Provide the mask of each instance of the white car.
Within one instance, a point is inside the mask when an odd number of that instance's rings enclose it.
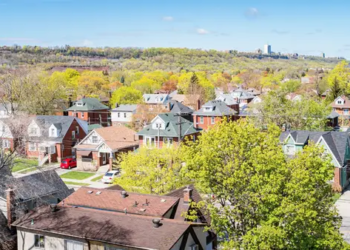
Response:
[[[102,181],[103,183],[107,183],[108,184],[113,183],[113,181],[119,173],[119,171],[117,170],[112,170],[114,171],[109,171],[103,176]]]

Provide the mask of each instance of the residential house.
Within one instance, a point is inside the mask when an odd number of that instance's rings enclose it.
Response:
[[[339,114],[336,112],[332,110],[330,114],[327,117],[327,126],[331,127],[336,129],[339,128]]]
[[[350,106],[350,102],[349,98],[343,95],[343,96],[338,97],[332,102],[331,106],[333,109],[333,111],[337,112],[339,115],[342,121],[342,126],[349,126],[350,122],[350,112],[349,114]]]
[[[89,133],[79,144],[75,146],[77,158],[77,170],[83,170],[96,171],[100,166],[109,164],[109,168],[111,171],[114,159],[116,159],[120,153],[124,152],[133,151],[139,147],[139,141],[135,131],[124,126],[114,126],[110,127],[105,127],[96,129]]]
[[[175,100],[179,102],[192,109],[193,110],[199,110],[201,107],[201,100],[200,95],[191,95],[175,94],[174,96],[173,94],[172,100]]]
[[[210,101],[203,105],[201,109],[193,113],[194,126],[198,129],[198,128],[206,130],[210,128],[212,126],[221,121],[225,117],[229,120],[231,121],[236,119],[235,115],[236,116],[238,112],[228,107],[223,101],[219,100],[214,100],[216,101]]]
[[[168,94],[144,94],[143,96],[144,102],[145,104],[154,105],[163,105],[169,101],[170,99]]]
[[[48,171],[43,171],[39,173],[35,173],[18,178],[15,178],[11,176],[6,177],[2,176],[0,187],[0,249],[16,249],[14,248],[4,248],[4,241],[7,247],[15,245],[16,239],[16,235],[14,234],[14,230],[10,230],[12,223],[25,214],[39,206],[46,204],[57,204],[72,193],[74,191],[69,189],[54,170],[50,170]]]
[[[86,122],[74,117],[68,116],[44,116],[40,115],[35,117],[34,117],[28,127],[28,138],[26,144],[26,155],[29,157],[39,158],[40,164],[41,165],[48,161],[51,162],[61,162],[64,158],[75,157],[75,153],[74,146],[87,135],[88,127]]]
[[[259,96],[255,96],[251,102],[253,104],[257,104],[262,102],[262,98]]]
[[[260,91],[254,88],[248,88],[247,91],[248,92],[254,95],[254,96],[258,96],[262,93]]]
[[[190,204],[193,190],[189,188],[184,188],[182,197],[150,195],[135,193],[129,193],[125,191],[82,187],[55,207],[44,206],[32,213],[27,214],[13,224],[22,237],[18,237],[18,244],[26,249],[34,246],[49,249],[64,250],[68,249],[81,250],[85,249],[106,250],[118,249],[122,250],[141,249],[178,250],[182,249],[195,250],[213,250],[216,246],[216,237],[214,233],[203,230],[208,223],[186,221],[182,214],[192,210]]]
[[[236,98],[235,98],[230,94],[222,94],[220,95],[215,99],[223,102],[227,105],[227,106],[234,110],[238,113],[239,113],[239,103],[238,103]]]
[[[13,134],[9,125],[10,124],[8,120],[9,119],[0,119],[0,146],[4,149],[14,150],[16,148],[17,138],[13,138],[15,137]]]
[[[326,99],[329,94],[331,93],[331,89],[327,89],[326,91],[321,94],[321,98],[324,99]]]
[[[91,124],[99,124],[103,126],[109,126],[110,124],[110,116],[109,107],[101,103],[98,99],[94,98],[83,98],[73,103],[73,106],[72,106],[67,109],[69,117],[70,116],[75,117],[85,121],[90,125]]]
[[[349,134],[345,132],[337,132],[333,131],[327,132],[299,131],[286,131],[281,134],[280,139],[281,143],[283,143],[283,149],[285,154],[289,156],[293,156],[311,142],[315,143],[323,147],[327,153],[331,156],[332,162],[334,166],[334,171],[333,188],[339,191],[343,190],[349,183],[350,175],[348,171],[348,162],[350,158]]]
[[[250,92],[249,92],[244,89],[240,87],[239,88],[232,92],[231,93],[232,97],[238,102],[240,106],[244,106],[244,105],[249,103],[253,100],[255,96]]]
[[[298,94],[294,93],[290,93],[286,95],[286,99],[291,101],[294,102],[300,101],[302,100],[302,96]]]
[[[165,107],[169,112],[174,114],[179,115],[184,118],[192,122],[193,117],[192,116],[194,110],[175,100],[170,100],[165,106]]]
[[[150,124],[145,127],[140,131],[136,134],[139,136],[140,144],[145,146],[152,147],[157,146],[155,147],[161,148],[165,146],[169,147],[173,145],[177,145],[185,139],[190,139],[195,140],[199,133],[200,133],[201,129],[194,127],[192,122],[184,118],[179,115],[172,113],[164,113],[158,115],[152,120]]]
[[[131,104],[124,104],[119,106],[119,105],[115,108],[111,110],[111,116],[112,126],[117,126],[125,124],[131,124],[133,120],[134,114],[136,113],[137,107],[139,105]]]

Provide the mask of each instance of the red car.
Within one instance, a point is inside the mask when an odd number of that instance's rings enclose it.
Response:
[[[61,162],[60,167],[63,169],[68,169],[75,168],[77,166],[76,161],[76,159],[72,158],[67,158],[65,159]]]

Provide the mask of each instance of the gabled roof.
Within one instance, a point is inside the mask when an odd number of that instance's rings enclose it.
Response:
[[[194,115],[213,116],[217,116],[234,115],[237,113],[236,111],[228,107],[223,101],[219,100],[213,100],[215,101],[210,101],[204,104],[201,108],[201,109],[193,113]],[[205,111],[206,106],[207,107],[211,107],[213,108],[212,111]]]
[[[136,104],[123,104],[118,107],[111,110],[113,112],[131,112],[135,113],[138,105]]]
[[[52,195],[56,198],[62,200],[71,194],[73,191],[69,189],[66,185],[58,175],[55,170],[49,170],[31,174],[18,178],[14,178],[8,179],[6,186],[9,187],[15,187],[14,191],[15,193],[16,200],[23,201],[35,199],[46,196]],[[5,197],[4,190],[0,190],[0,196]]]
[[[146,136],[158,136],[158,135],[162,137],[178,137],[180,136],[179,131],[180,126],[179,123],[181,123],[181,137],[183,137],[189,135],[195,134],[201,131],[201,129],[198,129],[194,127],[192,122],[189,121],[182,117],[172,113],[162,113],[164,114],[159,114],[153,121],[158,117],[162,119],[165,123],[165,129],[153,129],[152,127],[152,123],[144,128],[136,134]]]
[[[336,112],[332,110],[331,112],[327,117],[327,119],[333,119],[339,117],[339,114]]]
[[[170,112],[176,114],[188,115],[193,113],[194,111],[190,108],[179,102],[175,100],[170,100],[168,104],[169,106],[170,104]]]
[[[204,224],[199,224],[184,222],[168,219],[162,219],[160,228],[153,227],[152,217],[139,216],[135,215],[105,211],[99,211],[91,209],[78,208],[63,206],[58,206],[57,212],[51,212],[49,206],[46,206],[27,214],[13,224],[18,229],[29,229],[32,231],[44,234],[49,233],[51,234],[80,239],[82,238],[128,248],[139,249],[148,249],[169,250],[175,245],[189,228],[198,226],[203,228]]]
[[[230,94],[223,94],[219,95],[216,99],[216,100],[220,100],[226,104],[227,105],[233,105],[238,104],[236,99]]]
[[[39,115],[33,118],[33,119],[38,126],[39,126],[41,134],[40,136],[30,136],[30,140],[33,141],[40,140],[44,140],[56,142],[61,142],[67,133],[74,120],[76,120],[85,132],[85,127],[87,127],[87,122],[83,121],[78,118],[73,117],[69,116]],[[49,129],[53,124],[56,128],[60,128],[60,132],[57,137],[50,137],[49,134]],[[85,124],[86,126],[83,125]]]
[[[127,197],[123,198],[120,191],[116,190],[101,189],[86,187],[82,187],[64,200],[64,204],[70,206],[88,208],[124,213],[126,208],[128,214],[134,214],[146,216],[162,217],[173,207],[178,203],[179,199],[180,198],[155,195],[151,195],[135,193],[128,193]],[[96,192],[102,192],[99,194]]]
[[[349,98],[343,95],[344,96],[340,96],[335,99],[332,103],[331,106],[334,108],[346,108],[350,109],[350,102]],[[340,98],[344,100],[345,101],[343,105],[341,104],[337,104],[336,102],[339,98],[340,100]]]
[[[162,104],[168,101],[169,97],[169,95],[167,94],[144,94],[143,97],[145,103],[150,104]]]
[[[253,99],[254,97],[254,95],[250,92],[246,91],[246,90],[240,87],[239,88],[232,92],[231,93],[232,97],[237,98],[241,100],[249,99]]]
[[[311,141],[315,143],[319,142],[320,138],[323,138],[325,142],[328,146],[340,166],[343,166],[345,163],[346,150],[349,145],[349,136],[347,132],[343,132],[333,131],[325,132],[303,131],[286,131],[281,134],[280,139],[281,142],[285,142],[290,135],[292,137],[296,144],[304,145]]]
[[[109,109],[109,107],[101,103],[98,99],[94,98],[83,98],[75,102],[73,106],[67,109],[67,111],[87,111],[104,110]],[[83,105],[78,105],[76,104],[80,103]]]

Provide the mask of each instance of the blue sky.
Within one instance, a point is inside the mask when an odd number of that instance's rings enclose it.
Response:
[[[319,1],[311,0],[225,0],[89,0],[0,0],[0,45],[32,45],[51,46],[62,45],[104,47],[183,47],[224,50],[231,49],[242,51],[252,51],[258,48],[263,48],[264,43],[270,43],[274,52],[319,55],[322,51],[328,56],[343,56],[350,59],[350,14],[350,0],[323,0]]]

